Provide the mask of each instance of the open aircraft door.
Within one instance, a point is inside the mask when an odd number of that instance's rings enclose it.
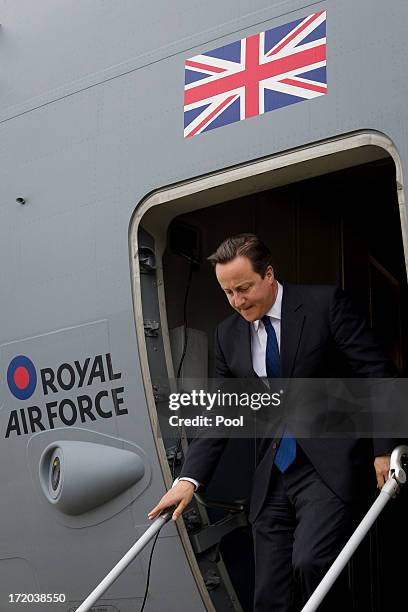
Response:
[[[276,256],[277,272],[287,281],[337,284],[350,291],[383,342],[390,357],[402,373],[407,367],[407,343],[402,331],[406,323],[407,284],[404,251],[407,245],[406,221],[403,207],[402,168],[395,148],[386,137],[375,132],[353,134],[200,178],[153,193],[138,206],[132,222],[130,235],[135,314],[143,372],[153,430],[160,431],[159,403],[166,400],[177,370],[171,345],[172,330],[183,326],[186,289],[191,279],[188,309],[188,329],[206,336],[209,372],[212,364],[212,337],[216,324],[229,314],[228,305],[218,289],[209,266],[198,266],[191,274],[191,262],[179,252],[194,249],[201,240],[203,253],[209,255],[226,236],[252,230],[270,244]],[[233,601],[237,594],[243,609],[250,610],[253,575],[249,530],[242,525],[235,533],[222,532],[210,567],[207,555],[195,554],[215,605],[218,593],[228,592]],[[250,446],[237,445],[226,453],[207,491],[210,497],[230,502],[249,496],[253,456]],[[380,550],[387,550],[387,538],[379,537],[376,527],[361,554],[365,560],[357,583],[352,561],[349,565],[349,576],[357,607],[363,601],[367,605],[366,589],[370,588],[370,606],[374,611],[384,595],[379,580],[387,571],[380,561]],[[198,569],[192,555],[197,535],[208,527],[208,515],[197,506],[185,514],[185,524],[178,527],[194,572]],[[169,487],[182,459],[177,452],[187,445],[181,434],[170,440],[157,439],[159,456]],[[185,243],[174,250],[171,246],[173,228],[179,237],[185,235]],[[210,511],[210,518],[216,524],[221,515]],[[391,512],[402,512],[405,502]],[[193,546],[187,543],[185,525]],[[187,347],[187,357],[196,358]]]

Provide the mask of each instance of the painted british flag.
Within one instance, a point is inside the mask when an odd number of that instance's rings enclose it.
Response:
[[[321,11],[304,18],[245,38],[241,40],[191,58],[185,61],[184,122],[184,134],[185,138],[219,127],[327,93],[326,64],[326,11]]]

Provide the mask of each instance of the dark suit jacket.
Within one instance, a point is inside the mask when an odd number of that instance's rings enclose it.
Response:
[[[283,292],[280,347],[282,378],[332,378],[340,375],[342,365],[350,370],[349,376],[362,377],[388,377],[396,375],[394,369],[387,361],[365,322],[354,310],[349,299],[344,292],[333,286],[294,285],[285,283]],[[322,478],[333,491],[346,502],[353,502],[369,480],[373,483],[375,475],[373,465],[374,457],[390,453],[395,445],[395,441],[386,439],[302,438],[298,442]],[[252,365],[250,324],[236,312],[217,326],[215,344],[215,377],[220,378],[256,378]],[[226,443],[225,439],[196,438],[191,443],[180,475],[194,478],[204,485],[208,483]],[[254,520],[262,507],[267,490],[274,458],[279,439],[272,436],[259,445],[258,464],[255,471],[251,501],[250,519]]]

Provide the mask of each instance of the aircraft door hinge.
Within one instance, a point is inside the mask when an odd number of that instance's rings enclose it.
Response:
[[[168,399],[168,394],[164,393],[161,388],[157,385],[152,385],[153,392],[153,396],[156,404],[167,401]]]
[[[204,577],[204,581],[206,586],[208,590],[212,590],[220,586],[221,582],[221,578],[220,577],[214,570],[210,570]]]
[[[144,320],[144,328],[145,336],[148,337],[158,337],[159,334],[160,324],[159,322],[152,320]]]
[[[166,449],[166,457],[169,463],[173,465],[177,465],[181,464],[183,457],[183,452],[179,445],[175,445]],[[158,401],[162,399],[163,394],[159,393],[159,389],[160,388],[156,387],[159,394],[159,400]],[[184,513],[184,520],[186,515]],[[155,386],[152,387],[155,388]],[[155,398],[156,400],[156,395]],[[167,399],[168,395],[166,398]]]
[[[138,254],[141,273],[148,274],[153,274],[156,270],[156,259],[154,251],[148,247],[140,247],[138,250]]]
[[[200,531],[197,533],[190,534],[190,539],[193,549],[196,554],[199,554],[204,552],[219,544],[222,538],[237,529],[248,527],[248,522],[245,511],[235,513],[231,514],[213,524],[206,526]]]

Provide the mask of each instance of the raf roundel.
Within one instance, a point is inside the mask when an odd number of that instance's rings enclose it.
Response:
[[[37,382],[37,375],[35,367],[32,361],[27,356],[19,355],[14,358],[10,363],[7,372],[7,380],[10,391],[15,397],[21,400],[25,400],[32,396],[35,390]]]

